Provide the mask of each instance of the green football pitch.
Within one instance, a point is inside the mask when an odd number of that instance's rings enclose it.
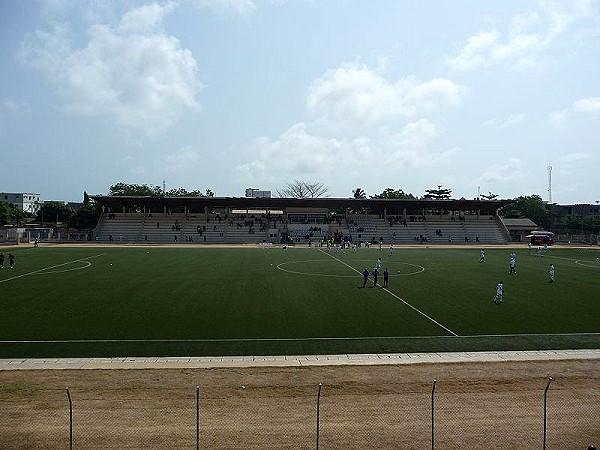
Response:
[[[594,348],[600,348],[600,251],[591,249],[550,248],[542,258],[524,248],[515,249],[517,274],[508,275],[511,248],[487,248],[485,263],[479,261],[479,248],[396,248],[391,256],[388,249],[329,250],[313,248],[95,247],[50,247],[12,249],[17,261],[14,269],[0,269],[0,358],[110,356],[282,355]],[[372,277],[363,290],[363,269],[371,271],[381,255],[383,268],[390,268],[389,288],[373,287]],[[504,280],[504,304],[493,304],[498,281]],[[548,264],[556,265],[556,282],[549,283]]]

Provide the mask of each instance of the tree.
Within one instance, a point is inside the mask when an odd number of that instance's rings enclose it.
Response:
[[[91,229],[95,227],[101,214],[102,209],[100,205],[92,201],[89,202],[89,203],[80,208],[68,218],[68,227],[75,228],[81,230],[87,229]]]
[[[424,198],[429,199],[434,199],[438,200],[445,199],[450,199],[450,195],[452,191],[449,189],[442,189],[442,185],[438,185],[437,189],[430,189],[426,190],[426,195],[425,193]]]
[[[364,199],[366,198],[366,194],[364,190],[362,188],[358,187],[358,188],[352,191],[353,195],[353,198],[358,199]]]
[[[376,199],[416,199],[413,195],[409,193],[405,193],[402,189],[395,190],[391,188],[386,188],[381,194],[377,194],[370,197]]]
[[[204,194],[199,190],[193,190],[189,191],[185,188],[181,187],[172,189],[168,191],[164,192],[160,186],[130,184],[120,182],[113,185],[109,188],[109,196],[143,196],[160,197],[164,196],[181,197],[211,197],[215,194],[209,189],[206,190],[206,194]],[[84,204],[85,200],[86,193],[84,193]]]
[[[574,215],[570,215],[567,220],[566,227],[569,232],[575,234],[582,233],[589,234],[587,233],[598,234],[600,231],[600,220],[595,219],[592,217],[585,217]]]
[[[27,220],[33,216],[31,214],[16,207],[10,203],[0,201],[0,225],[12,224],[18,227],[22,226]]]
[[[109,196],[148,196],[159,197],[163,195],[162,190],[160,186],[150,186],[145,184],[141,185],[137,184],[128,184],[120,182],[109,187]]]
[[[11,204],[6,202],[0,201],[0,225],[4,225],[8,224],[11,220],[14,208],[15,207]]]
[[[528,218],[537,224],[543,226],[548,226],[549,214],[545,203],[539,195],[531,195],[529,196],[520,196],[516,198],[514,202],[506,206],[500,210],[500,214],[504,217],[509,218]]]
[[[72,216],[73,212],[65,203],[61,202],[53,201],[48,202],[44,202],[40,209],[37,213],[37,217],[39,221],[54,222],[63,222],[68,220]]]
[[[32,215],[29,213],[19,208],[13,206],[10,217],[11,221],[11,223],[19,227],[23,226],[23,225]]]
[[[165,194],[166,196],[179,197],[204,197],[204,194],[198,190],[195,190],[189,191],[184,188],[180,187],[180,188],[168,190]]]
[[[482,194],[481,197],[482,198],[485,200],[493,200],[499,196],[499,194],[492,194],[491,190],[488,195]]]
[[[328,193],[328,188],[321,183],[293,180],[292,182],[288,182],[284,188],[277,190],[279,197],[290,198],[297,198],[301,199],[306,198],[316,198],[324,196]]]

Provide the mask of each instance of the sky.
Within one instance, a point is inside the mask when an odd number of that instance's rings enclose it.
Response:
[[[164,179],[167,188],[210,189],[218,196],[242,196],[248,187],[276,192],[293,180],[324,183],[330,197],[350,197],[359,186],[369,197],[391,187],[419,196],[438,185],[451,189],[453,198],[473,198],[490,192],[504,198],[536,194],[548,201],[548,166],[552,166],[552,201],[563,204],[600,201],[600,0],[554,1],[243,0],[186,0],[159,2],[124,0],[0,0],[0,192],[39,192],[44,200],[81,201],[84,192],[103,195],[117,182],[161,185]]]

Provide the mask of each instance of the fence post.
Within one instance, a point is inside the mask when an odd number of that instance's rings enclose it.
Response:
[[[544,393],[544,410],[543,431],[543,450],[546,450],[547,432],[547,393],[550,385],[553,379],[552,377],[549,377],[548,380]]]
[[[69,449],[72,450],[73,448],[73,424],[72,405],[72,401],[69,389],[70,388],[66,387],[66,391],[68,399],[69,405]]]
[[[318,388],[317,402],[316,421],[316,450],[319,450],[320,424],[320,394],[321,396],[322,383],[319,383]]]
[[[199,450],[199,442],[200,430],[199,409],[199,393],[200,389],[199,386],[196,386],[196,450]]]
[[[437,381],[438,380],[434,379],[433,382],[431,398],[431,449],[434,450],[435,446],[435,430],[434,426],[435,422],[434,420],[435,414],[434,415],[435,397],[435,389]]]

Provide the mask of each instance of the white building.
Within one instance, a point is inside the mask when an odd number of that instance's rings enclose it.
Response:
[[[34,193],[6,193],[2,192],[0,195],[0,201],[2,201],[14,205],[18,209],[30,213],[35,214],[40,209],[41,205],[41,195]]]
[[[271,198],[271,191],[267,191],[261,190],[254,188],[247,188],[245,192],[245,197],[256,198]]]

